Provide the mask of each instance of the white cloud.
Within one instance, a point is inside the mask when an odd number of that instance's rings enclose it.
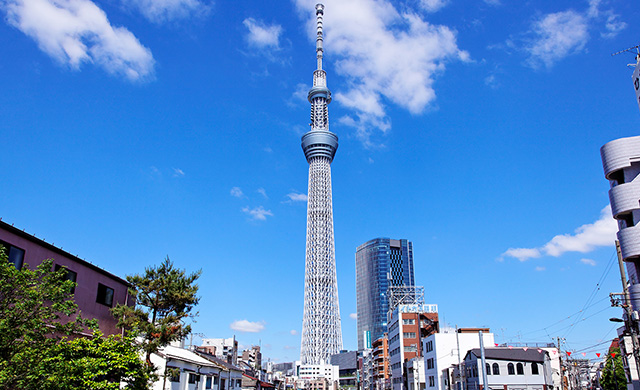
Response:
[[[535,266],[535,270],[538,272],[541,272],[546,270],[546,268],[541,266],[537,266],[536,268]]]
[[[570,55],[583,51],[586,44],[590,38],[588,30],[597,22],[605,21],[604,27],[606,31],[599,34],[604,38],[612,38],[627,27],[626,23],[619,20],[619,16],[610,9],[606,10],[600,10],[601,0],[589,0],[589,7],[583,12],[569,10],[544,15],[533,22],[531,31],[528,33],[534,37],[528,41],[524,48],[529,54],[527,64],[536,69],[542,65],[548,68],[552,67],[556,62]]]
[[[231,188],[230,193],[232,196],[240,198],[244,196],[243,192],[242,191],[239,187],[232,187],[232,190]]]
[[[252,18],[248,18],[243,21],[244,26],[249,30],[246,38],[249,44],[261,48],[267,48],[278,49],[280,45],[279,39],[282,32],[282,27],[279,25],[267,25],[260,21],[258,21]]]
[[[350,313],[349,316],[351,319],[356,320],[357,318],[357,313]]]
[[[178,168],[173,168],[173,176],[176,177],[183,177],[185,175],[184,171]]]
[[[184,19],[192,17],[200,17],[209,13],[210,6],[198,0],[123,0],[123,3],[128,6],[132,6],[136,8],[149,20],[156,23],[161,23],[180,19]]]
[[[525,49],[529,54],[528,64],[537,69],[541,64],[549,68],[553,66],[555,62],[571,54],[581,51],[584,47],[589,38],[588,29],[587,18],[581,14],[572,10],[548,14],[533,23],[533,33],[535,37]]]
[[[269,210],[265,210],[263,206],[259,206],[252,209],[251,209],[247,206],[242,209],[243,212],[249,215],[252,219],[257,220],[261,220],[263,221],[267,219],[267,216],[273,216],[274,214]]]
[[[619,34],[623,30],[627,27],[627,23],[618,20],[619,15],[615,14],[611,12],[607,12],[607,19],[605,25],[607,32],[600,34],[604,38],[613,38]]]
[[[289,201],[294,202],[307,202],[308,200],[308,196],[305,194],[297,193],[293,192],[286,195],[289,199]]]
[[[439,10],[448,4],[448,0],[421,0],[420,3],[421,5],[426,11],[431,12],[435,12]]]
[[[484,0],[485,3],[489,5],[496,6],[502,5],[500,0]]]
[[[354,127],[358,138],[367,146],[374,146],[369,138],[375,129],[383,132],[389,129],[391,125],[384,106],[387,102],[395,104],[415,114],[421,114],[437,98],[433,86],[436,76],[444,71],[447,62],[458,60],[468,61],[468,53],[458,48],[454,31],[446,26],[433,25],[422,19],[415,10],[404,8],[400,11],[388,0],[326,0],[324,23],[325,31],[325,48],[331,55],[331,61],[337,72],[347,79],[347,89],[334,91],[336,101],[353,110],[353,114],[340,118],[340,123]],[[295,0],[299,8],[308,16],[308,32],[315,42],[316,35],[314,7],[317,0]]]
[[[294,335],[298,335],[298,331],[296,330],[290,330],[290,334],[296,336]]]
[[[262,331],[265,327],[264,322],[251,322],[245,319],[246,320],[236,320],[230,324],[230,329],[235,330],[240,332],[253,333],[257,333]]]
[[[596,266],[597,264],[595,260],[586,258],[582,258],[580,261],[581,263],[592,266]]]
[[[59,62],[77,71],[83,63],[92,63],[100,66],[109,73],[123,76],[132,81],[148,79],[153,76],[155,62],[150,50],[142,45],[132,33],[125,28],[112,26],[103,10],[90,0],[5,0],[3,8],[6,10],[8,23],[15,27],[36,41],[40,49]]]
[[[601,212],[600,218],[595,223],[582,225],[575,230],[574,234],[567,234],[557,235],[544,245],[536,248],[510,248],[502,254],[501,259],[508,257],[512,257],[522,261],[543,256],[549,256],[558,257],[567,252],[589,253],[598,247],[614,245],[618,228],[617,223],[611,216],[611,210],[610,206],[606,206]]]
[[[268,197],[265,189],[264,188],[260,188],[256,191],[260,194],[266,199],[268,199]]]

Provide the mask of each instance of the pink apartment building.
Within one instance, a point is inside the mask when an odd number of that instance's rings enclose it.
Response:
[[[42,240],[0,220],[0,245],[4,246],[10,261],[18,268],[28,265],[29,268],[34,268],[47,259],[53,259],[55,270],[65,266],[67,270],[67,277],[77,283],[74,293],[74,297],[83,318],[94,318],[98,321],[100,330],[106,335],[121,333],[122,329],[116,327],[117,321],[110,313],[110,309],[117,304],[134,304],[132,297],[128,293],[129,282]]]

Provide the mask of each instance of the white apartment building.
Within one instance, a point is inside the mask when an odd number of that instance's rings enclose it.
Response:
[[[429,336],[423,340],[424,374],[426,390],[450,390],[453,370],[453,366],[463,361],[467,352],[472,349],[480,347],[479,330],[483,330],[483,343],[485,347],[494,347],[494,336],[488,329],[468,328],[460,328],[456,334],[455,329],[449,329],[447,333],[437,333]]]
[[[326,364],[312,365],[302,365],[300,361],[296,361],[296,369],[298,380],[304,383],[310,383],[310,382],[320,378],[324,378],[328,380],[329,384],[333,384],[333,382],[339,380],[339,366],[335,365]]]
[[[425,390],[426,388],[425,377],[424,373],[425,371],[424,358],[422,357],[410,359],[406,364],[407,374],[407,382],[408,390]]]
[[[237,364],[238,350],[238,343],[235,339],[235,336],[230,338],[206,338],[202,339],[201,347],[209,353],[226,361],[232,364]]]

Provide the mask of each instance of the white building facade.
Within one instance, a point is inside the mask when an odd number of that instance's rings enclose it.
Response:
[[[453,366],[462,362],[467,352],[472,349],[480,347],[479,329],[459,329],[459,333],[451,328],[448,333],[437,333],[430,336],[423,340],[423,353],[425,364],[424,379],[425,377],[426,390],[447,390],[451,389],[451,375],[453,371]],[[486,346],[494,346],[494,336],[488,329],[484,329],[483,334],[483,344]]]
[[[482,367],[481,353],[480,349],[473,349],[468,352],[462,365],[465,382],[465,390],[481,390],[485,389],[498,390],[553,390],[553,380],[551,374],[550,358],[548,352],[542,349],[530,348],[513,348],[503,347],[501,348],[485,348],[485,367]],[[483,382],[483,370],[486,370],[487,385]]]

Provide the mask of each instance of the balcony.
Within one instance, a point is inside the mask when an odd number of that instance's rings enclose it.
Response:
[[[639,199],[640,189],[640,180],[635,180],[635,181],[628,183],[618,185],[612,188],[609,192],[609,196],[612,209],[612,213],[615,218],[617,218],[619,214],[628,212],[636,209],[640,209]]]
[[[625,260],[631,257],[640,257],[640,225],[636,225],[636,226],[624,228],[617,233],[618,239],[619,239],[623,258]]]

